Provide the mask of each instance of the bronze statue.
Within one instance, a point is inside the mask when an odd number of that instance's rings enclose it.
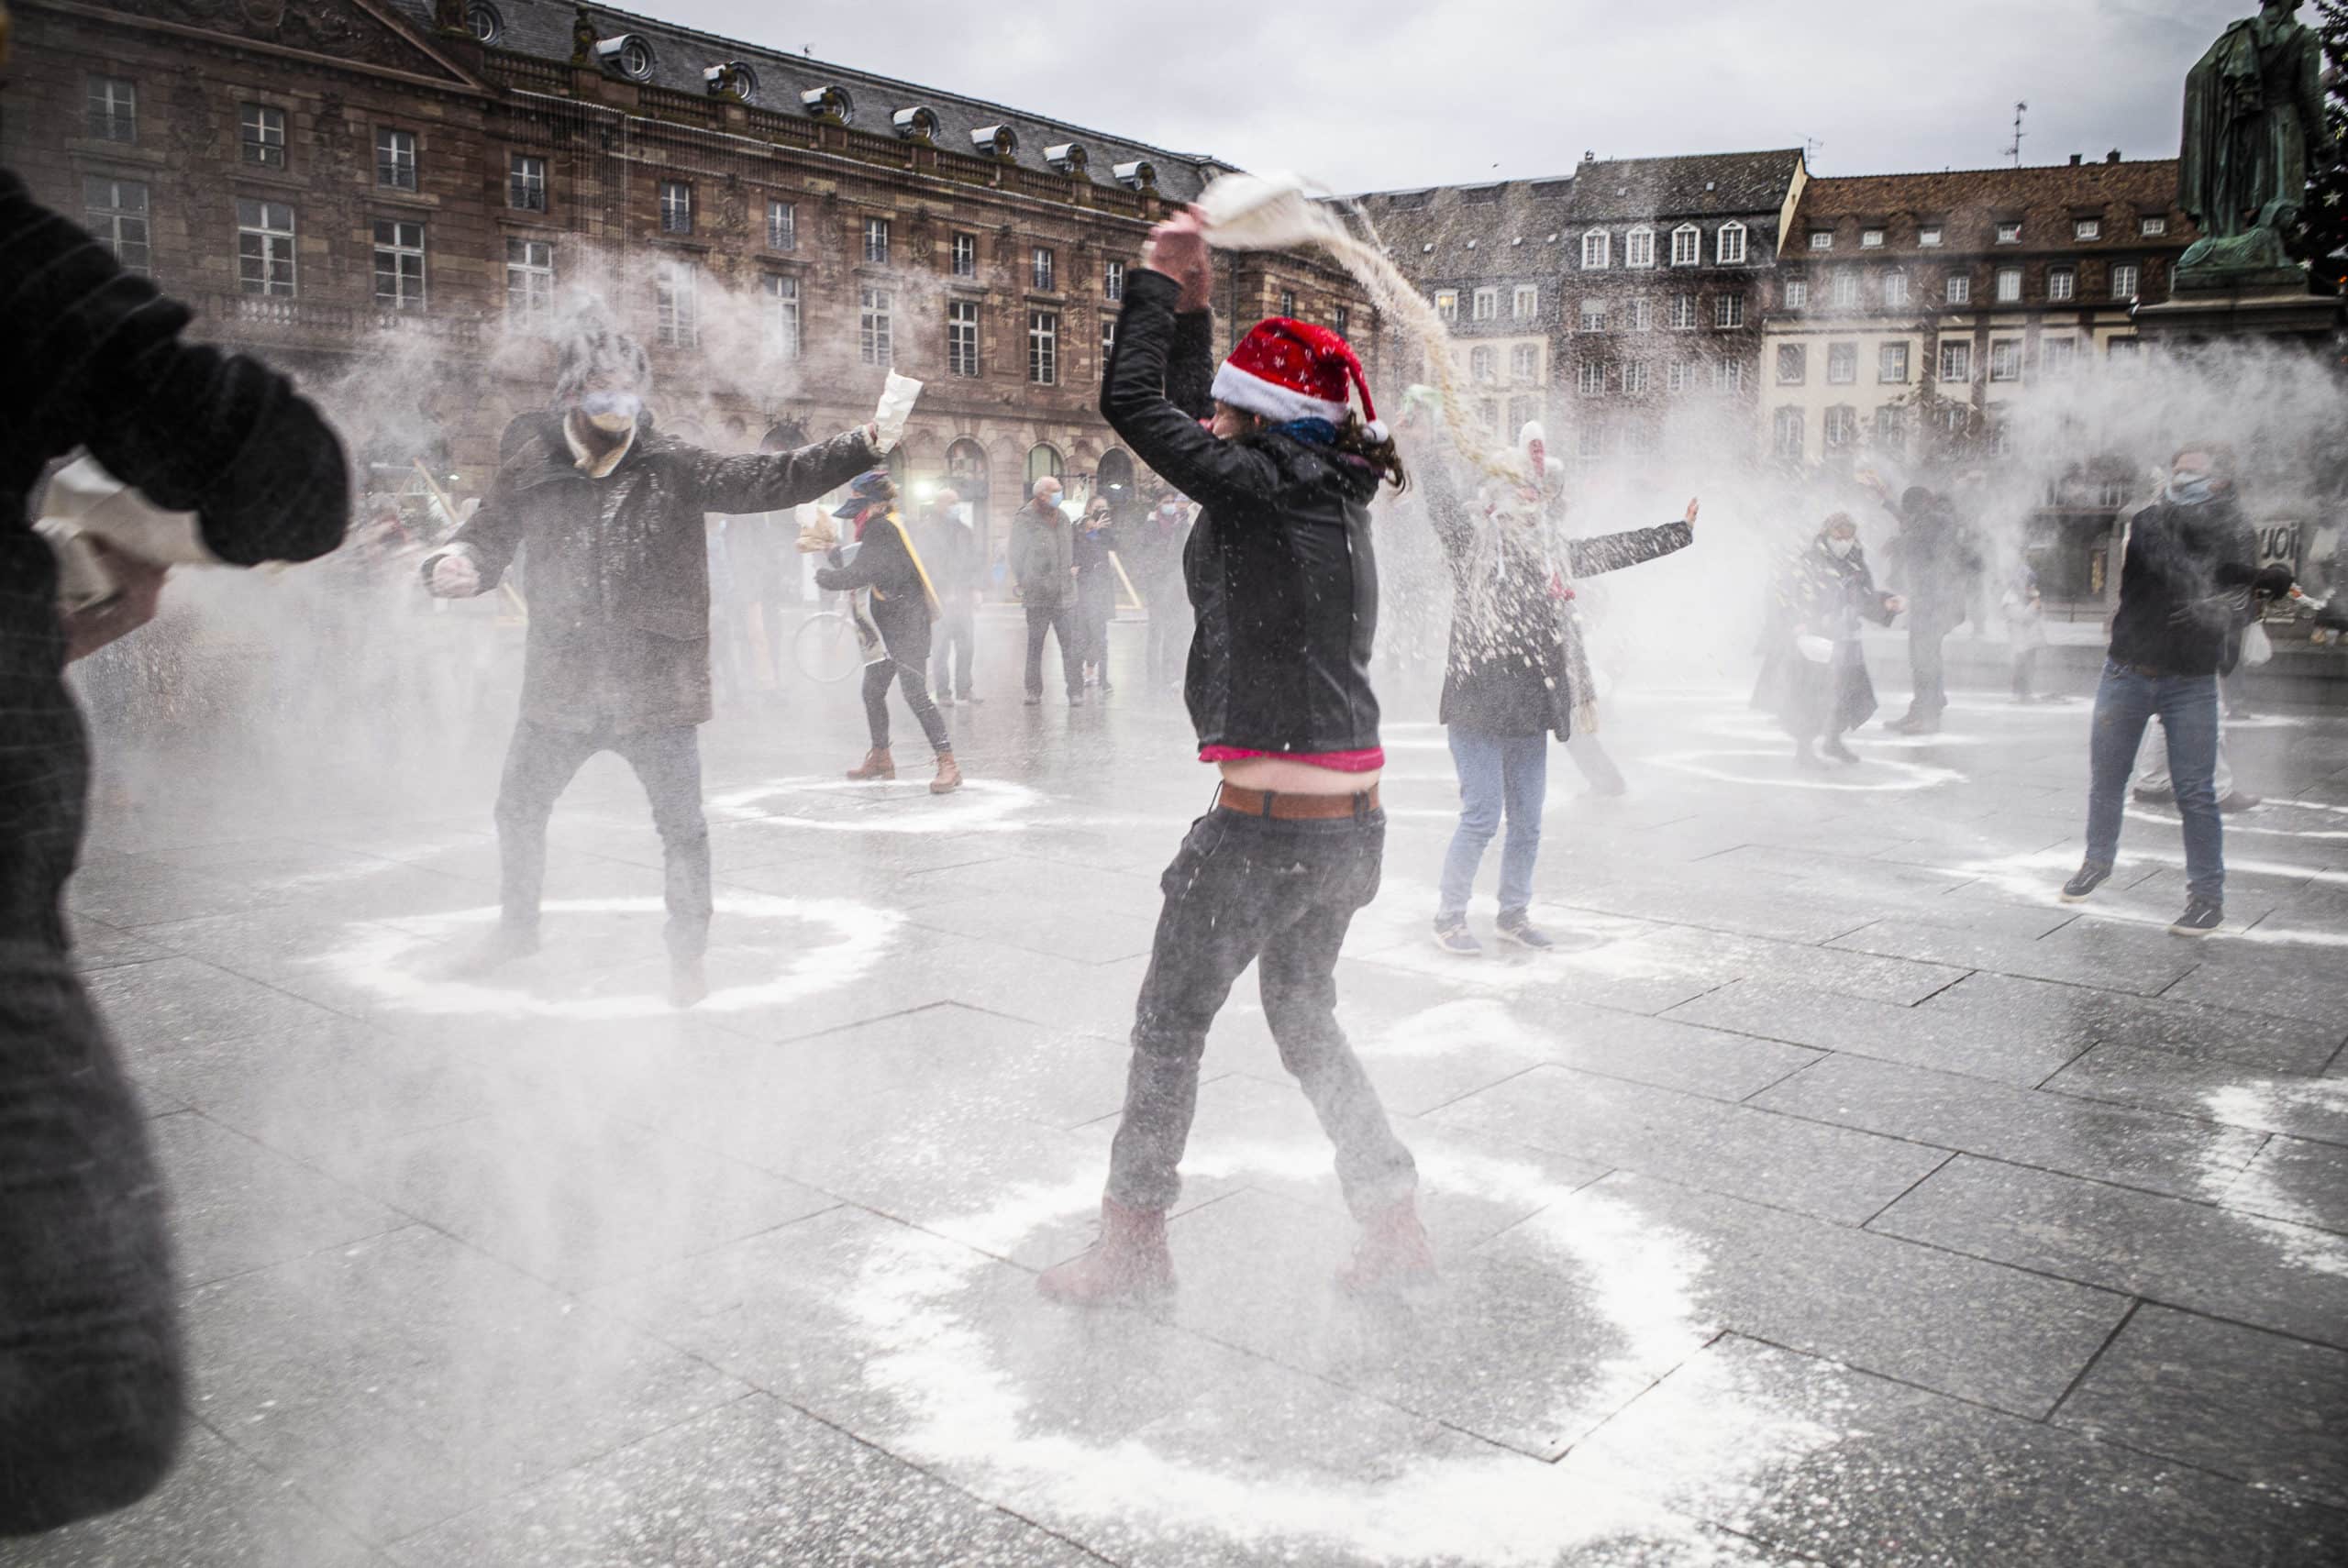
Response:
[[[2232,24],[2187,74],[2180,163],[2180,204],[2202,235],[2178,261],[2174,286],[2178,290],[2296,282],[2299,275],[2285,246],[2303,204],[2314,158],[2330,158],[2321,82],[2321,49],[2317,34],[2296,20],[2299,0],[2265,0],[2259,16]]]

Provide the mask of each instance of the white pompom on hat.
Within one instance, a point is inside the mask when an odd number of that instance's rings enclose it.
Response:
[[[1328,328],[1282,316],[1259,321],[1218,369],[1212,385],[1212,396],[1218,402],[1279,422],[1317,417],[1342,425],[1350,411],[1348,391],[1358,392],[1363,417],[1373,438],[1385,438],[1359,359],[1343,337]]]

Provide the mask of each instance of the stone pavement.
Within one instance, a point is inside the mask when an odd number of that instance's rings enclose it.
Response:
[[[386,785],[261,767],[226,741],[105,745],[113,778],[73,898],[92,986],[122,1038],[172,1188],[195,1370],[190,1446],[168,1490],[129,1514],[0,1550],[4,1564],[495,1565],[1466,1563],[2316,1564],[2348,1557],[2348,717],[2277,715],[2232,732],[2243,782],[2275,802],[2231,824],[2228,932],[2195,944],[2161,930],[2184,900],[2174,819],[2135,812],[2121,876],[2084,910],[2054,901],[2081,831],[2087,708],[1963,699],[1936,740],[1862,735],[1863,767],[1806,778],[1729,687],[1624,692],[1606,736],[1634,781],[1626,800],[1588,800],[1558,751],[1539,889],[1562,952],[1454,960],[1424,939],[1454,791],[1440,729],[1393,723],[1387,882],[1343,960],[1341,1011],[1421,1164],[1445,1286],[1411,1309],[1350,1304],[1328,1282],[1352,1240],[1322,1142],[1242,983],[1213,1037],[1174,1242],[1183,1289],[1163,1315],[1072,1316],[1036,1298],[1032,1275],[1089,1239],[1163,864],[1209,790],[1168,697],[1125,690],[1105,709],[1021,708],[1006,628],[991,627],[984,709],[954,711],[972,788],[947,801],[897,785],[840,784],[863,743],[852,689],[803,687],[708,734],[720,923],[710,1003],[681,1016],[661,1002],[658,851],[637,790],[611,758],[592,765],[557,816],[548,951],[491,985],[434,983],[426,967],[493,915],[494,739]],[[1389,706],[1408,720],[1433,704],[1399,676]]]

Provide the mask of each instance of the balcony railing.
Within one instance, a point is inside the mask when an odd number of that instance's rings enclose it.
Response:
[[[356,344],[364,335],[392,333],[467,345],[479,342],[482,327],[480,316],[468,313],[358,308],[293,296],[236,293],[207,295],[203,316],[228,335],[270,340],[302,339],[319,342]]]

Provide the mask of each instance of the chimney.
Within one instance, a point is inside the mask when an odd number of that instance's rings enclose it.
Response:
[[[2069,163],[2071,167],[2081,167],[2083,160],[2083,156],[2078,153],[2074,153],[2070,155]]]
[[[2109,164],[2119,164],[2122,160],[2121,149],[2113,149],[2109,151],[2105,161]]]

